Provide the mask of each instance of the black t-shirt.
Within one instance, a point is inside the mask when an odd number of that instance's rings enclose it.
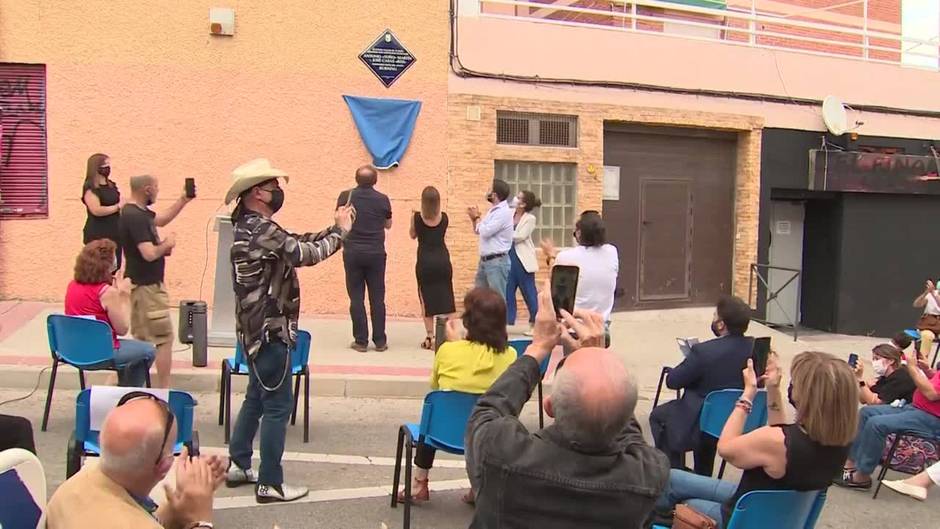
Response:
[[[108,239],[118,242],[119,232],[119,212],[100,217],[93,215],[88,209],[86,203],[87,217],[83,232],[83,243],[87,243],[93,240],[102,239]],[[114,183],[109,181],[108,185],[96,187],[83,186],[82,197],[83,203],[85,193],[89,190],[98,197],[101,206],[114,206],[120,201],[120,193]]]
[[[358,187],[352,190],[352,203],[356,211],[356,217],[351,231],[343,243],[345,252],[354,252],[364,254],[385,254],[385,222],[392,218],[391,204],[388,197],[371,187]],[[350,191],[343,191],[337,201],[337,207],[345,205]]]
[[[135,204],[127,204],[122,208],[120,220],[120,230],[121,242],[125,252],[127,265],[125,274],[136,285],[149,285],[163,282],[164,276],[165,258],[162,256],[152,262],[144,259],[139,250],[138,244],[142,242],[150,242],[156,245],[160,243],[155,224],[155,213],[151,210],[142,208]]]
[[[907,369],[903,365],[888,376],[882,377],[874,384],[870,387],[871,391],[878,395],[879,399],[885,404],[889,404],[899,399],[903,399],[910,403],[913,401],[913,394],[916,386]]]

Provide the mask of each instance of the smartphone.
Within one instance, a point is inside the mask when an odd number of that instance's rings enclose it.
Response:
[[[858,354],[854,353],[851,353],[848,358],[848,363],[853,369],[857,367],[858,359]]]
[[[765,373],[771,346],[771,338],[769,337],[754,338],[751,357],[755,373],[758,379]],[[757,387],[763,387],[763,382],[759,382]]]
[[[185,178],[185,192],[187,198],[196,198],[196,193],[195,182],[194,178]]]
[[[560,311],[563,309],[573,314],[579,276],[579,267],[567,265],[556,265],[552,268],[551,277],[551,292],[552,300],[555,310],[556,318],[561,319],[561,315]]]

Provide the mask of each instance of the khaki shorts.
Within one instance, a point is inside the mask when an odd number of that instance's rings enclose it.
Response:
[[[173,341],[173,327],[170,315],[168,295],[162,283],[150,285],[134,286],[131,292],[131,330],[134,338],[152,343],[157,347]]]

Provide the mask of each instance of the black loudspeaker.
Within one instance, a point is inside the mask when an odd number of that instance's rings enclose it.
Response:
[[[202,301],[185,300],[180,302],[180,309],[178,338],[182,344],[192,344],[193,365],[197,367],[205,367],[207,363],[207,304]]]

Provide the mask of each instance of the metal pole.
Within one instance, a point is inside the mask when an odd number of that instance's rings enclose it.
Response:
[[[869,59],[869,47],[868,24],[868,0],[864,0],[863,3],[863,56],[865,59]]]
[[[756,0],[751,0],[751,8],[750,12],[751,14],[751,18],[748,23],[749,31],[749,43],[753,46],[756,42],[756,37],[755,32],[756,26],[755,22],[756,10]]]

